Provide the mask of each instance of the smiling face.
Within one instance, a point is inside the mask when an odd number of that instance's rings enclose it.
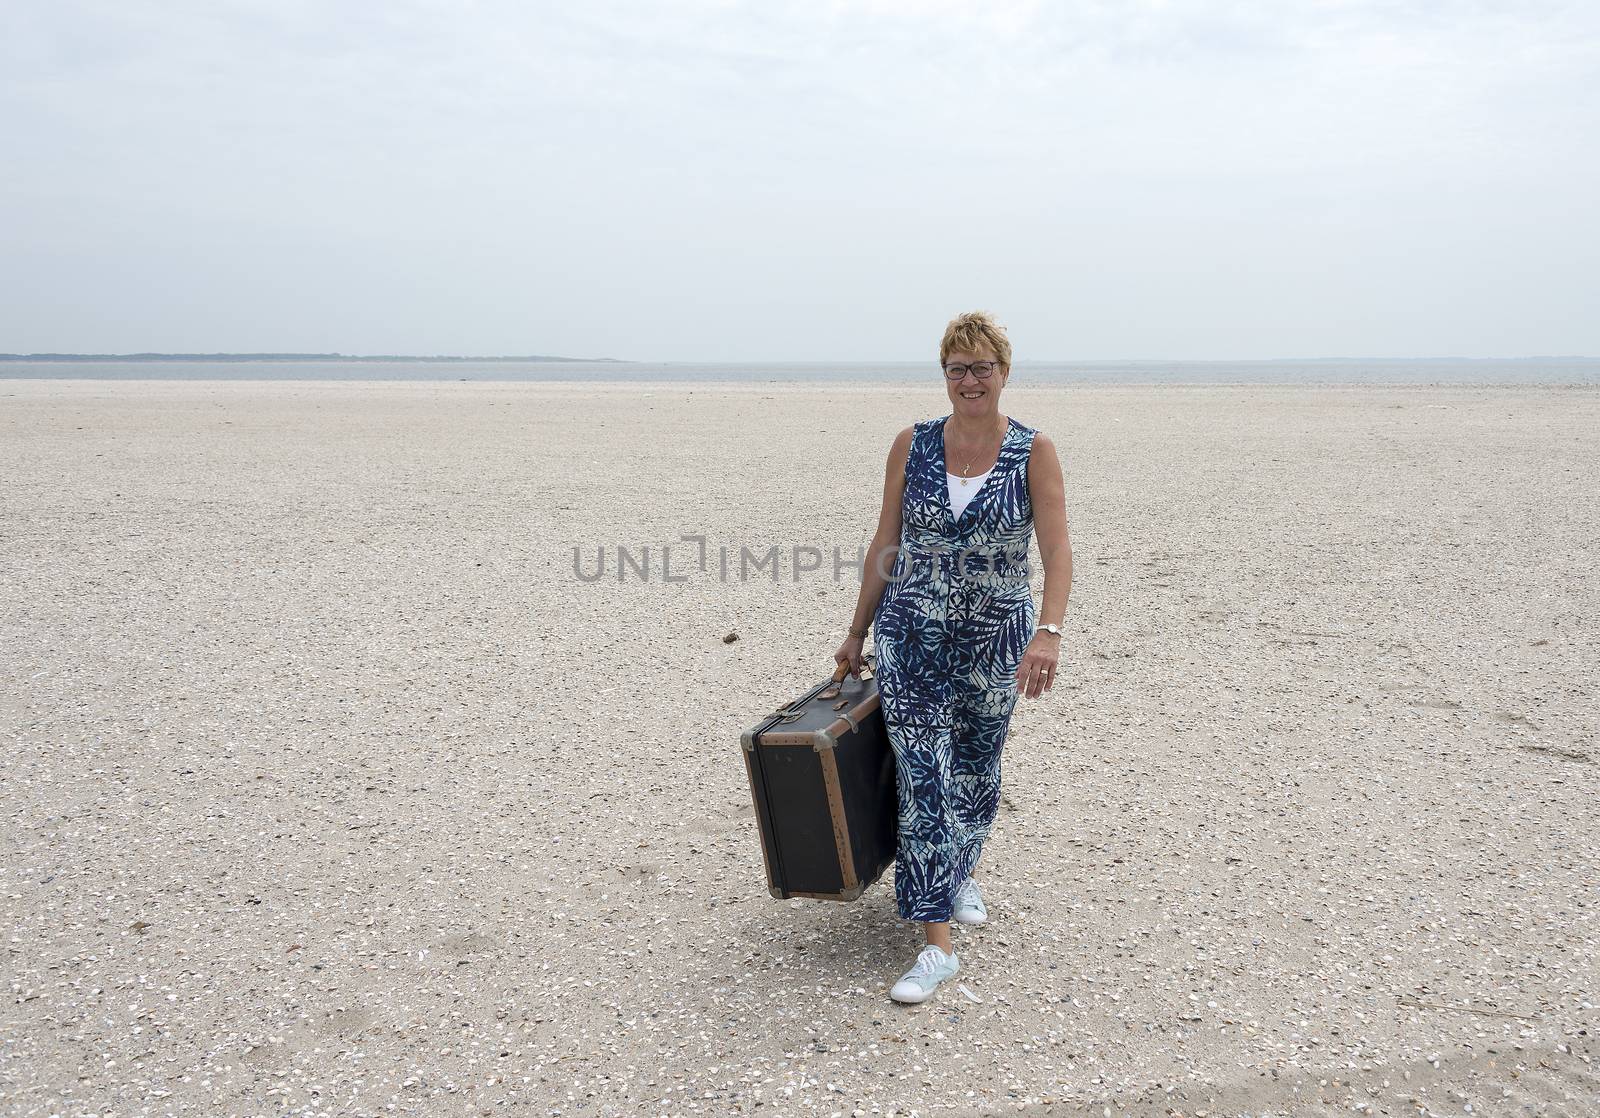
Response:
[[[997,414],[999,397],[1009,375],[1009,369],[1001,364],[988,378],[979,378],[969,369],[959,381],[949,379],[945,381],[953,412],[976,419]],[[970,365],[979,362],[996,362],[996,357],[991,347],[982,346],[973,351],[952,350],[945,358],[945,365],[955,364]]]

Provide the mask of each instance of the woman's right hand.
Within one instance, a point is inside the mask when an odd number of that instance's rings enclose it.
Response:
[[[862,653],[865,639],[849,635],[834,653],[835,664],[848,663],[851,675],[859,680],[864,664]]]

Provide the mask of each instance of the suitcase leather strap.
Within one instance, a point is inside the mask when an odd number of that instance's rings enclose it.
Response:
[[[843,680],[849,671],[848,663],[840,662],[830,680],[822,685],[820,690],[805,694],[772,712],[768,717],[776,719],[778,724],[794,721],[802,715],[806,704],[813,699],[832,699],[839,698]],[[871,653],[863,656],[865,671],[860,678],[869,679],[873,677],[873,667]],[[856,723],[846,715],[853,729],[858,728]],[[847,701],[842,699],[834,709],[839,709]]]
[[[843,680],[850,670],[848,661],[842,661],[837,663],[835,670],[829,682],[822,691],[815,697],[826,700],[836,698],[840,695]],[[866,672],[861,678],[871,678],[873,673],[873,667],[869,658],[864,655],[863,660]]]

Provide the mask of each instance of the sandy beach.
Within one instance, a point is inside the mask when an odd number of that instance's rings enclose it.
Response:
[[[1600,389],[1544,387],[1036,387],[1014,377],[1001,410],[1052,435],[1063,460],[1076,569],[1058,686],[1019,708],[1005,751],[1003,810],[979,867],[991,923],[955,931],[964,973],[920,1008],[887,999],[921,940],[895,913],[891,872],[850,905],[768,896],[738,734],[827,673],[856,598],[854,573],[830,568],[871,538],[890,440],[910,422],[949,411],[941,385],[0,381],[0,663],[5,801],[0,1107],[7,1115],[616,1114],[1464,1115],[1600,1113],[1600,809],[1595,684],[1600,655]],[[650,577],[616,577],[616,548],[650,552]],[[779,566],[739,574],[738,555],[777,547]],[[821,569],[794,571],[794,549],[816,548]]]

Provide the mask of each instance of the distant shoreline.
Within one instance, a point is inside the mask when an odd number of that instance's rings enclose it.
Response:
[[[935,391],[943,393],[943,376],[930,361],[834,362],[657,362],[637,360],[435,356],[424,358],[393,356],[348,357],[322,354],[90,355],[50,354],[32,357],[0,354],[0,386],[23,380],[143,381],[422,382],[569,382],[585,384],[781,383],[926,385],[931,377]],[[1322,359],[1153,362],[1118,361],[1016,362],[1012,372],[1018,386],[1085,384],[1507,384],[1548,384],[1600,389],[1600,360],[1565,357],[1520,358]]]
[[[419,356],[399,355],[348,355],[336,353],[211,353],[63,354],[59,353],[12,354],[0,354],[0,361],[53,362],[175,362],[192,361],[215,362],[352,362],[375,363],[394,362],[417,363],[477,363],[498,362],[605,363],[628,364],[633,362],[610,358],[577,358],[543,355],[475,357],[448,355]]]
[[[0,362],[67,363],[211,362],[218,363],[285,362],[389,363],[429,363],[450,364],[473,363],[642,364],[632,359],[567,357],[547,355],[462,356],[458,355],[349,355],[337,353],[155,353],[112,354],[36,353],[32,354],[0,353]],[[1327,357],[1218,359],[1214,358],[1163,359],[1159,358],[1119,358],[1060,361],[1042,359],[1018,360],[1016,366],[1068,364],[1083,367],[1168,366],[1366,365],[1427,365],[1431,364],[1568,366],[1596,364],[1600,358],[1578,355],[1537,355],[1512,357]],[[892,360],[866,362],[808,361],[786,362],[677,361],[642,363],[667,366],[736,366],[780,364],[831,366],[864,364],[873,366],[922,365],[922,361]]]

